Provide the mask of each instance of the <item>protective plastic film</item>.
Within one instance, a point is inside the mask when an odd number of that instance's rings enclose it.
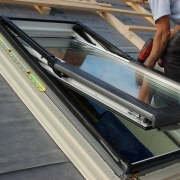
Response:
[[[110,84],[136,98],[138,98],[141,87],[139,84],[142,80],[148,82],[148,87],[152,89],[152,91],[157,92],[165,97],[171,98],[173,102],[176,102],[178,97],[178,90],[179,84],[166,78],[149,71],[145,68],[130,62],[117,56],[99,49],[75,39],[65,38],[49,38],[35,38],[33,39],[55,56],[64,61]],[[72,97],[77,105],[94,126],[121,156],[125,157],[130,163],[135,164],[143,162],[147,160],[154,160],[158,157],[178,151],[180,146],[177,141],[178,135],[170,135],[174,132],[166,133],[159,131],[156,129],[148,131],[144,131],[135,125],[129,122],[124,118],[112,112],[86,97],[84,97],[68,88],[64,87],[68,95]],[[165,103],[155,107],[166,107],[169,105]],[[154,106],[153,102],[155,99],[153,96],[151,105]],[[34,51],[30,51],[33,55],[37,56]],[[41,56],[37,57],[41,59]]]
[[[159,108],[171,106],[175,106],[179,105],[179,91],[180,87],[178,83],[155,73],[149,70],[142,66],[140,66],[113,55],[112,54],[104,53],[102,50],[95,48],[77,40],[57,38],[35,38],[36,41],[50,52],[59,58],[68,63],[79,68],[84,71],[102,80],[111,85],[144,102],[158,109]]]

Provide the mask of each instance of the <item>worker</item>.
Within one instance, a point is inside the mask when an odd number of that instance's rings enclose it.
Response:
[[[148,59],[146,60],[145,65],[148,69],[154,69],[156,63],[159,59],[161,57],[165,58],[164,59],[164,70],[166,74],[170,77],[175,79],[180,80],[180,0],[148,0],[151,9],[155,24],[156,28],[156,32],[154,38],[152,50],[150,54]],[[143,80],[142,86],[139,93],[138,99],[150,105],[153,94],[153,90],[152,89],[148,87],[148,82],[147,80]],[[170,26],[170,20],[175,23],[175,26],[171,33]],[[144,2],[147,0],[142,0],[140,1]]]

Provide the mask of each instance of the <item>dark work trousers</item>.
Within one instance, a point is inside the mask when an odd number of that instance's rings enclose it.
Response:
[[[175,80],[180,81],[180,29],[169,42],[167,46],[163,55],[164,61],[164,66],[165,74],[171,78]]]
[[[164,63],[164,67],[165,75],[166,76],[178,82],[180,82],[180,29],[169,42],[163,54]],[[167,96],[165,92],[157,90],[155,90],[154,93],[154,102],[156,106],[157,107],[176,106],[179,104],[179,100],[176,95]]]

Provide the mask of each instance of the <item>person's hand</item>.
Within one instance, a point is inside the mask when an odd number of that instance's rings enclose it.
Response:
[[[143,102],[147,104],[150,104],[152,99],[153,94],[153,90],[150,86],[149,82],[149,78],[143,73],[139,71],[136,71],[136,82],[138,86],[141,86],[141,88],[138,95],[138,99]],[[139,63],[137,63],[143,67],[147,68],[145,64]]]
[[[135,76],[136,80],[136,84],[139,86],[142,86],[143,79],[144,77],[143,78],[144,74],[143,73],[137,70],[136,71]],[[138,62],[138,66],[139,65],[146,68],[146,66],[142,63]]]
[[[141,88],[139,92],[138,99],[143,102],[147,104],[150,104],[152,99],[153,94],[153,90],[150,86],[149,81],[149,79],[145,77],[144,76]]]
[[[144,73],[140,70],[136,70],[135,76],[136,80],[136,84],[139,86],[141,86],[138,96],[138,99],[143,102],[147,104],[150,104],[152,99],[153,94],[153,90],[150,86],[149,81],[149,77],[145,74],[147,73]],[[149,68],[148,66],[145,65],[147,64],[141,63],[139,61],[138,65],[142,66],[144,68],[151,69],[153,68]],[[146,61],[149,60],[148,58]]]

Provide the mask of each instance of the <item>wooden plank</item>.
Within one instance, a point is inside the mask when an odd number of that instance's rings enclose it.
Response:
[[[79,4],[78,3],[84,4],[87,5],[91,4],[89,5],[96,5],[101,7],[105,7],[112,8],[112,5],[107,3],[103,3],[93,2],[78,0],[57,0],[60,1],[64,2],[62,1],[67,2],[71,2]]]
[[[90,5],[88,4],[92,5],[96,5],[101,7],[105,7],[112,8],[112,5],[110,4],[104,3],[100,3],[88,2],[84,2],[81,0],[59,0],[57,1],[65,2],[78,3],[76,4],[82,3],[80,4]],[[51,8],[49,7],[38,6],[34,5],[35,8],[42,14],[49,14],[51,10]]]
[[[127,25],[126,24],[127,29],[131,31],[134,31],[132,30],[137,31],[151,32],[156,32],[156,27],[153,27],[141,26]],[[173,29],[170,30],[173,31]]]
[[[130,11],[121,9],[109,8],[101,7],[94,5],[88,5],[88,6],[83,4],[79,4],[68,2],[62,2],[55,0],[57,1],[36,0],[14,0],[10,1],[4,0],[0,0],[0,2],[8,3],[6,2],[8,2],[20,4],[33,5],[47,7],[65,8],[81,10],[90,11],[95,11],[111,13],[122,14],[136,16],[143,16],[152,17],[152,14],[150,13],[141,13],[134,11]]]
[[[149,5],[149,2],[144,2],[144,3],[140,1],[134,0],[121,0],[119,1],[127,2],[131,2],[135,4],[142,4]]]
[[[144,8],[141,6],[137,4],[135,4],[131,2],[125,2],[135,10],[138,12],[149,13],[149,11],[148,11]],[[154,21],[152,17],[145,17],[146,19],[154,25],[155,25]]]
[[[152,17],[152,14],[148,12],[149,13],[138,12],[125,10],[121,9],[109,8],[98,7],[95,5],[84,6],[83,3],[81,6],[79,3],[78,7],[75,3],[61,2],[60,1],[60,6],[63,6],[64,8],[77,9],[85,10],[90,11],[97,11],[110,13],[123,14],[135,16],[143,16]]]
[[[34,5],[35,8],[42,14],[49,14],[51,10],[51,8],[49,7],[38,6]]]
[[[132,31],[138,31],[151,32],[155,32],[156,31],[156,27],[152,27],[138,26],[130,25],[126,25],[127,30]]]

